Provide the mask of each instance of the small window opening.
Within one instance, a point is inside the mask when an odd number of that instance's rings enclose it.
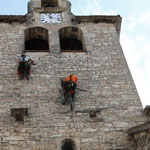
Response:
[[[62,142],[61,150],[75,150],[75,145],[74,141],[71,140],[71,139],[67,139]]]
[[[32,50],[33,51],[47,50],[48,52],[49,48],[48,35],[48,30],[44,28],[38,27],[35,27],[27,29],[25,31],[25,50],[28,51]]]
[[[28,116],[28,108],[12,108],[11,111],[11,117],[13,117],[17,120],[15,121],[24,121],[24,117],[27,116]]]
[[[96,116],[96,111],[92,110],[93,111],[89,111],[91,112],[89,113],[91,118],[95,118]]]
[[[61,28],[59,31],[59,35],[60,43],[61,51],[83,51],[85,50],[85,46],[83,36],[82,30],[76,27],[64,27],[66,28]]]
[[[42,0],[41,3],[42,7],[58,7],[58,0]]]

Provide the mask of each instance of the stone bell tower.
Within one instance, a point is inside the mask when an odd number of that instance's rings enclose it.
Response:
[[[135,133],[139,134],[144,131],[149,129],[148,122],[142,131],[139,125],[144,123],[150,119],[144,113],[141,103],[122,50],[119,40],[121,24],[121,16],[76,16],[71,13],[71,5],[69,1],[65,0],[30,0],[28,3],[28,14],[21,16],[0,16],[0,96],[0,149],[3,150],[137,150],[138,146],[132,138]],[[74,74],[78,76],[78,85],[76,91],[76,99],[73,113],[70,111],[69,102],[62,106],[60,89],[61,87],[61,79],[70,74]],[[24,52],[35,61],[36,65],[31,67],[31,76],[30,80],[19,80],[17,74],[18,58]],[[149,109],[147,106],[146,114],[149,114]],[[139,141],[137,137],[135,136],[136,140]],[[130,128],[135,126],[138,128]]]
[[[60,1],[56,0],[30,0],[28,3],[28,11],[27,18],[28,16],[28,21],[34,23],[32,22],[39,23],[39,21],[41,21],[43,23],[47,21],[49,22],[52,21],[54,22],[54,17],[52,20],[45,15],[51,14],[49,13],[56,14],[56,18],[58,14],[59,16],[60,14],[60,17],[58,21],[62,22],[62,19],[65,24],[65,22],[69,22],[71,21],[70,19],[74,20],[74,17],[71,12],[71,3],[68,1],[58,0]],[[39,19],[40,16],[40,20]]]

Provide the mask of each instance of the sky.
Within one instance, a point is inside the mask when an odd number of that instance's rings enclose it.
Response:
[[[150,104],[150,91],[149,93],[150,87],[150,7],[149,9],[150,4],[150,0],[94,0],[69,0],[72,4],[72,12],[76,15],[120,15],[122,18],[122,24],[121,28],[120,41],[128,64],[133,78],[137,88],[143,107]],[[1,0],[0,5],[0,15],[23,15],[27,13],[27,4],[28,0]]]

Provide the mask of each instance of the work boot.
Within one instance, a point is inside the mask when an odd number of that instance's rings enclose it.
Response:
[[[27,71],[25,75],[27,80],[31,79],[30,78],[30,75]]]
[[[63,93],[61,97],[62,99],[62,105],[65,105],[66,101],[64,93],[63,94],[64,91],[61,92]]]
[[[29,76],[27,75],[26,79],[27,77],[27,80],[29,80]]]
[[[64,101],[63,100],[62,105],[65,105],[66,101]]]
[[[21,73],[19,76],[19,80],[22,80],[23,79],[23,75]]]

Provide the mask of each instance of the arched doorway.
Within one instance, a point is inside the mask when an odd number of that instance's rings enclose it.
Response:
[[[76,150],[75,146],[75,142],[73,140],[69,139],[66,139],[62,141],[61,150]]]

